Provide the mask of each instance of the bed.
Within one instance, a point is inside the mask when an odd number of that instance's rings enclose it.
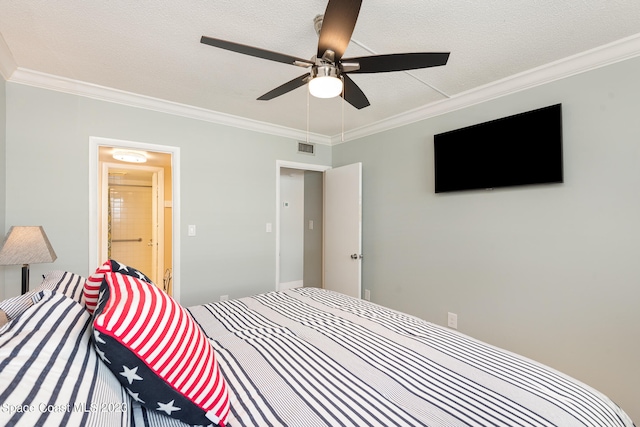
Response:
[[[598,391],[548,367],[454,331],[372,303],[318,288],[301,288],[184,308],[189,322],[194,322],[215,355],[216,371],[226,382],[227,411],[218,423],[228,426],[493,426],[633,426],[633,422],[618,406]],[[104,295],[91,302],[83,290],[87,279],[69,272],[51,272],[39,288],[22,297],[0,302],[0,308],[10,320],[0,328],[0,425],[157,426],[182,426],[187,425],[153,406],[139,402],[152,399],[128,386],[142,381],[126,381],[106,364],[101,343],[108,339],[97,322]],[[179,414],[179,401],[173,399],[169,409]],[[146,374],[128,372],[128,380]],[[123,289],[130,289],[130,282],[122,281]]]

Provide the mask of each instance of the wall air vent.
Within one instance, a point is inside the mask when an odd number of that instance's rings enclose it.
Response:
[[[315,145],[313,144],[302,142],[298,142],[298,152],[301,153],[313,155],[315,154]]]

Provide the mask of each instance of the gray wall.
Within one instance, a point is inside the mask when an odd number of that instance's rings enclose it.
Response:
[[[89,216],[89,136],[96,136],[180,147],[181,163],[181,231],[181,302],[186,306],[219,299],[224,293],[232,298],[275,289],[275,233],[265,233],[266,222],[275,223],[276,160],[330,164],[330,147],[317,145],[317,154],[313,157],[297,154],[297,141],[191,119],[120,105],[8,82],[6,86],[7,112],[6,165],[6,226],[18,224],[42,224],[59,258],[52,264],[31,265],[32,283],[43,273],[53,268],[69,270],[82,274],[88,274]],[[19,269],[5,269],[5,297],[19,294]],[[186,237],[187,224],[197,224],[197,237]]]
[[[5,153],[6,143],[6,83],[1,74],[0,77],[0,229],[1,237],[4,238],[5,232],[5,210],[6,204],[5,189],[6,175],[5,171],[6,159]],[[4,298],[4,276],[3,271],[5,267],[0,267],[0,300]]]
[[[363,288],[371,289],[372,300],[446,326],[447,311],[457,313],[460,331],[553,366],[605,392],[639,422],[640,416],[640,243],[640,57],[489,102],[333,147],[333,167],[360,161],[363,165]],[[433,134],[561,102],[563,106],[565,184],[434,195],[433,160]]]
[[[322,287],[322,270],[323,218],[323,173],[315,171],[305,171],[304,174],[304,269],[304,287]],[[313,221],[314,224],[313,229],[309,229],[309,221]]]

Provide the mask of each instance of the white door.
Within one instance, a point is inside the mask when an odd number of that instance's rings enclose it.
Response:
[[[324,194],[324,288],[358,298],[361,298],[362,220],[362,163],[357,163],[325,171]]]

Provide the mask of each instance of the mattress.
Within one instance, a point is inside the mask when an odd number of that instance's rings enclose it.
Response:
[[[372,303],[316,288],[301,288],[197,306],[188,309],[214,346],[220,367],[228,383],[232,400],[228,426],[507,426],[633,426],[632,422],[623,411],[605,396],[592,388],[555,370],[523,357],[479,341],[460,333]]]

